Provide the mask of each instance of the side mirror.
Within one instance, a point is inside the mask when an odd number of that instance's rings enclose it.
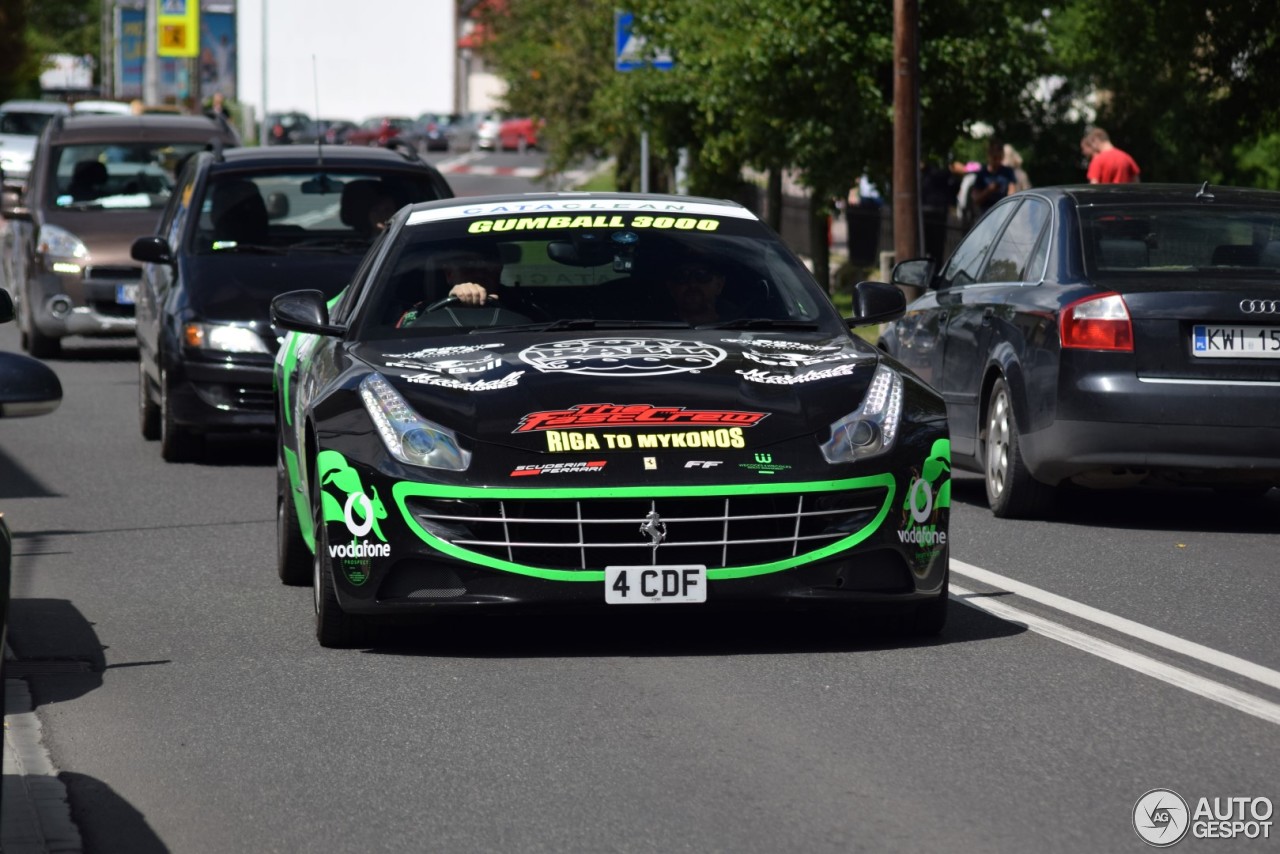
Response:
[[[312,334],[335,336],[343,334],[346,328],[330,324],[326,298],[320,290],[298,290],[284,293],[273,298],[270,309],[272,323],[282,329]]]
[[[891,280],[892,284],[912,287],[920,289],[928,289],[933,277],[933,262],[929,259],[923,258],[909,260],[896,264],[892,271]]]
[[[59,407],[62,397],[62,388],[55,372],[45,364],[30,357],[14,353],[0,352],[0,418],[35,416],[51,413]]]
[[[895,286],[880,282],[864,281],[854,285],[853,300],[853,315],[846,321],[850,328],[875,324],[896,320],[905,313],[906,304],[905,295]]]
[[[0,288],[0,323],[7,323],[14,319],[15,315],[15,310],[11,295],[7,290]]]
[[[0,216],[5,219],[32,222],[30,210],[24,203],[25,189],[12,184],[4,184],[2,176],[0,176]]]
[[[173,260],[170,248],[164,238],[156,236],[137,237],[131,246],[131,256],[134,260],[162,264],[171,264]]]

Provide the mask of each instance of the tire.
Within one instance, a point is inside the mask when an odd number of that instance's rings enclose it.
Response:
[[[291,586],[304,586],[312,580],[313,556],[302,537],[295,503],[290,492],[287,473],[280,461],[277,474],[277,566],[279,578],[283,584]]]
[[[161,370],[161,396],[159,411],[161,454],[163,459],[168,462],[185,462],[197,459],[202,449],[202,437],[193,433],[175,421],[170,400],[172,383],[166,369]]]
[[[1003,378],[997,380],[992,390],[986,414],[986,429],[983,435],[984,478],[989,505],[994,515],[999,518],[1040,518],[1048,512],[1055,498],[1056,488],[1034,479],[1027,468],[1021,454],[1020,438],[1012,403],[1012,399],[1007,383]]]
[[[153,441],[161,438],[160,409],[151,396],[149,382],[143,365],[140,359],[139,364],[138,409],[140,433],[145,440]]]
[[[22,319],[21,342],[24,349],[33,357],[41,359],[49,359],[59,357],[61,350],[61,339],[44,334],[36,325],[30,301],[24,298],[21,307]]]
[[[337,599],[332,565],[328,555],[327,526],[322,521],[319,485],[312,483],[312,507],[315,535],[315,549],[312,558],[312,580],[316,639],[322,647],[341,649],[367,645],[371,635],[370,628],[371,620],[367,617],[345,614]]]
[[[1272,489],[1270,485],[1264,484],[1260,485],[1251,484],[1235,486],[1220,486],[1214,487],[1215,494],[1226,502],[1235,505],[1248,506],[1262,502]]]
[[[944,577],[941,595],[937,598],[918,605],[913,613],[909,615],[903,627],[906,636],[921,638],[934,637],[941,633],[946,624],[949,606],[949,568]]]

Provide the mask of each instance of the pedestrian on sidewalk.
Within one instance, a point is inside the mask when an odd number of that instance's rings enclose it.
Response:
[[[1087,178],[1090,183],[1137,183],[1140,179],[1140,170],[1136,162],[1129,154],[1112,144],[1107,132],[1100,128],[1093,128],[1081,139],[1081,151],[1089,160]]]

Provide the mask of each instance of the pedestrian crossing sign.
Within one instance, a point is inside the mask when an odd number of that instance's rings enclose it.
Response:
[[[615,11],[615,71],[629,71],[645,68],[653,68],[661,70],[671,70],[675,62],[668,50],[650,48],[645,38],[632,32],[634,13]]]
[[[199,53],[199,0],[154,0],[157,16],[157,55],[161,57],[196,57]]]

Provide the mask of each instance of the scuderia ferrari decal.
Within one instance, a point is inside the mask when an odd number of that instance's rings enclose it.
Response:
[[[511,477],[526,476],[535,476],[547,474],[566,474],[602,472],[606,465],[607,461],[580,461],[563,463],[518,465],[510,474]]]
[[[761,422],[769,413],[734,410],[693,410],[682,407],[659,407],[648,404],[629,404],[596,403],[576,405],[568,409],[539,411],[524,415],[513,433],[540,432],[546,437],[546,450],[550,452],[605,450],[688,449],[709,448],[742,448],[746,446],[743,429]],[[580,428],[616,428],[693,427],[701,428],[676,431],[629,433],[602,432],[597,434]]]
[[[328,546],[330,558],[339,562],[343,575],[352,585],[360,586],[368,580],[372,557],[390,557],[390,546],[380,528],[379,521],[388,517],[387,511],[375,488],[371,497],[362,484],[359,473],[350,466],[344,456],[336,451],[324,450],[317,455],[317,469],[321,490],[322,519],[324,523],[342,522],[353,539],[348,543],[333,543]],[[365,539],[371,533],[381,542],[375,542]],[[342,495],[341,499],[334,495],[335,491]]]
[[[950,508],[950,443],[948,439],[937,439],[932,445],[929,457],[911,479],[902,508],[902,521],[898,534],[900,542],[915,545],[918,559],[927,559],[937,554],[947,543],[946,526],[939,527],[941,514]]]

